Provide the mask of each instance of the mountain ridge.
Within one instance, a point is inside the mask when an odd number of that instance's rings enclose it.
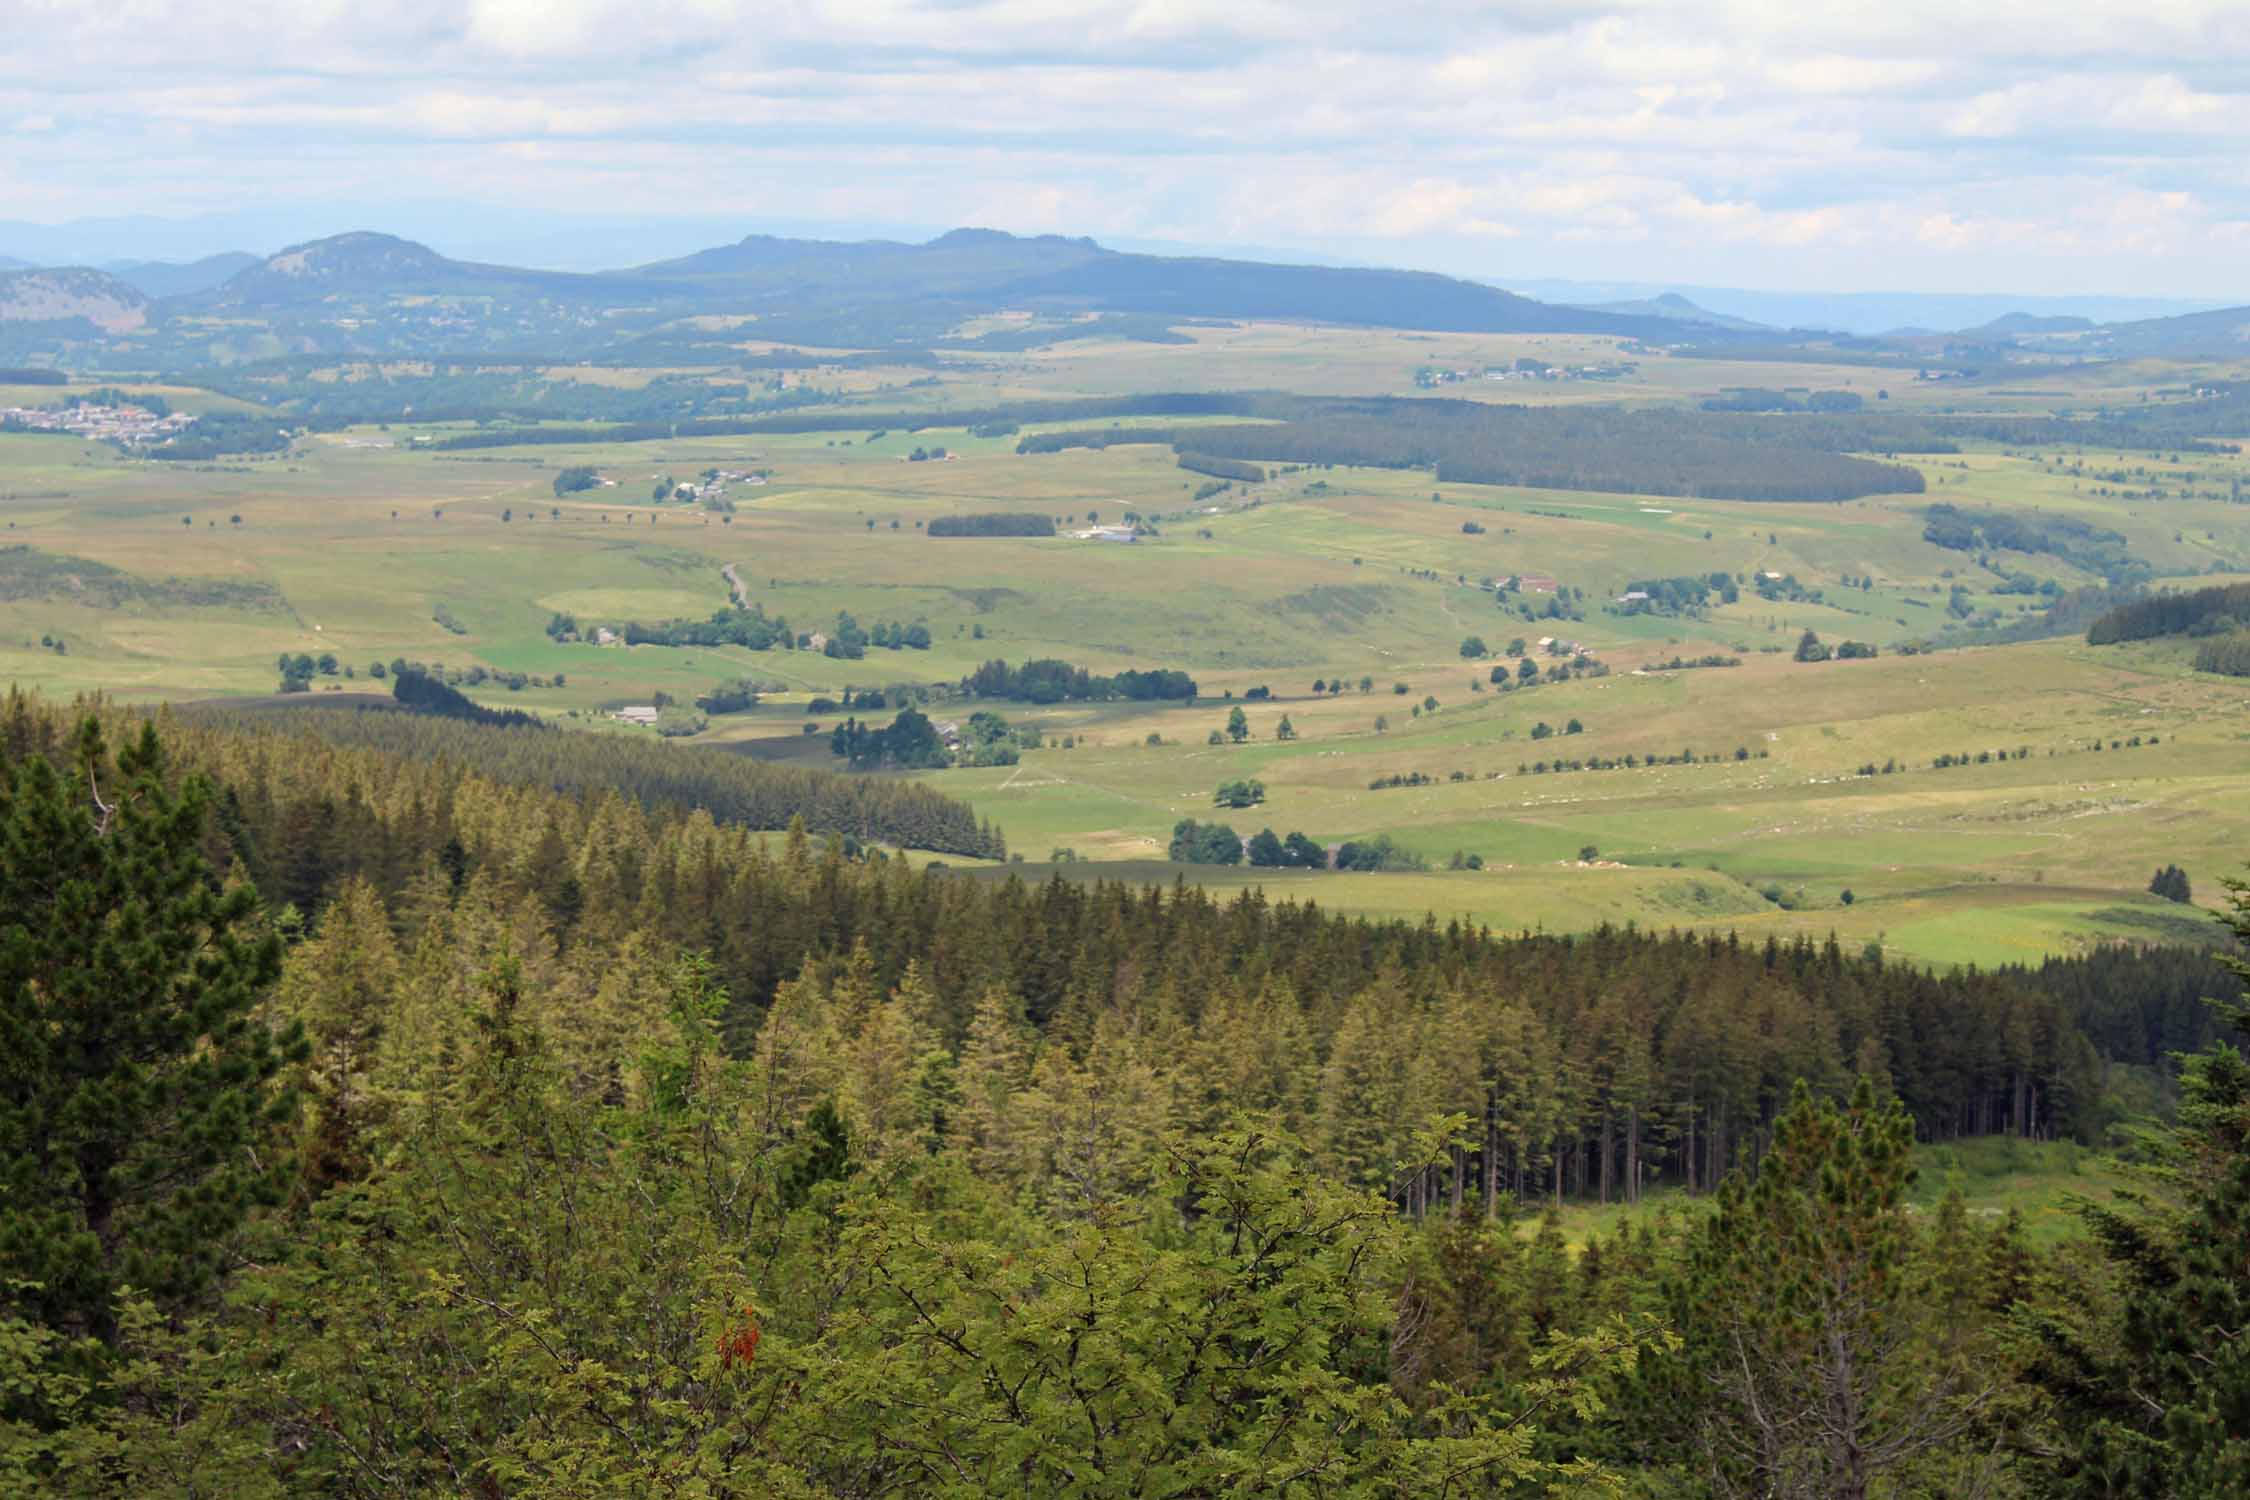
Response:
[[[1308,321],[1466,332],[1581,332],[1632,338],[1672,338],[1677,322],[1556,306],[1437,273],[1145,255],[1104,249],[1092,239],[962,227],[920,244],[881,240],[838,242],[756,235],[682,257],[605,272],[556,272],[454,260],[416,241],[365,229],[290,246],[210,288],[167,301],[167,310],[304,310],[335,299],[406,294],[511,295],[566,302],[773,311],[789,314],[924,305],[967,315],[1021,305],[1165,316]]]

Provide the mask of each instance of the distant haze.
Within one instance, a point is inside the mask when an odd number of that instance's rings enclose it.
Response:
[[[1501,277],[1493,284],[1544,301],[1601,306],[1675,293],[1707,311],[1783,328],[1824,329],[1871,336],[1913,327],[1942,332],[1978,327],[2013,312],[2083,318],[2095,322],[2126,321],[2171,316],[2228,305],[2220,300],[2087,295],[2061,297],[2009,294],[1870,292],[1798,293],[1664,283],[1599,282]]]

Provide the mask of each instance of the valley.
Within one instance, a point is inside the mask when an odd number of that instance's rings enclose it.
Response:
[[[944,425],[944,412],[1137,399],[1148,389],[1410,392],[1424,364],[1566,366],[1615,355],[1615,342],[1573,335],[1427,336],[1263,323],[1156,345],[1096,337],[846,391],[801,431],[509,444],[488,426],[408,419],[301,431],[278,450],[187,464],[65,434],[0,434],[0,495],[13,561],[0,554],[0,673],[29,688],[143,701],[270,694],[280,658],[336,659],[309,696],[376,692],[375,663],[431,662],[474,699],[596,733],[634,733],[611,710],[671,700],[704,744],[824,770],[839,721],[889,722],[904,694],[944,721],[997,711],[1026,744],[1010,765],[909,772],[997,823],[1024,875],[1198,880],[1223,891],[1253,885],[1341,910],[1560,932],[1609,923],[1838,938],[1916,962],[1992,964],[2200,932],[2188,911],[2148,893],[2149,872],[2178,860],[2208,903],[2250,826],[2241,681],[2193,672],[2184,642],[2092,648],[2056,600],[2104,590],[2122,559],[2152,584],[2182,587],[2250,575],[2242,455],[1963,442],[1957,452],[1903,456],[1922,492],[1803,504],[1458,483],[1410,469],[1254,463],[1255,481],[1213,480],[1174,461],[1218,415]],[[2028,419],[2073,402],[2145,404],[2176,371],[2102,366],[1985,396],[1909,382],[1885,388],[1921,420]],[[1725,362],[1642,353],[1622,381],[1469,382],[1477,400],[1691,409],[1746,373]],[[985,662],[1049,659],[1098,673],[1165,668],[1195,679],[1195,703],[965,700],[958,685]],[[801,637],[856,623],[918,627],[927,645],[844,657],[799,649],[623,644],[629,625],[704,619],[738,601]],[[1316,871],[1165,864],[1181,819],[1339,844],[1389,839],[1402,871]],[[2027,517],[2112,541],[2029,552],[1935,540],[1934,514]],[[983,511],[1051,517],[1054,537],[936,537],[930,522]],[[1776,388],[1863,390],[1867,371],[1813,364],[1766,370]],[[1872,660],[1797,661],[1804,633],[1873,647]],[[173,410],[254,413],[242,400],[169,385]],[[621,394],[717,372],[678,368],[604,376]],[[1023,452],[1037,436],[1106,427],[1105,447]],[[755,707],[701,716],[696,697],[747,680]],[[1214,809],[1213,787],[1248,776],[1264,785],[1255,807]],[[852,402],[904,417],[910,428],[848,427]],[[716,472],[757,476],[702,495],[671,492]],[[1696,596],[1626,597],[1688,575]],[[1140,531],[1131,546],[1080,538],[1101,526]],[[591,488],[557,494],[558,473],[593,473]],[[1209,744],[1239,705],[1246,737]],[[49,405],[87,387],[17,389]]]

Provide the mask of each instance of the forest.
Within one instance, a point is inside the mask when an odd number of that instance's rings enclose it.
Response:
[[[2126,602],[2097,617],[2087,628],[2087,642],[2092,645],[2103,645],[2168,636],[2223,631],[2234,628],[2234,622],[2250,621],[2250,584],[2232,584],[2183,592],[2164,591]]]
[[[1127,669],[1110,676],[1095,676],[1083,668],[1057,659],[1039,659],[1014,667],[1001,660],[987,661],[960,682],[963,693],[978,698],[1000,698],[1046,704],[1068,701],[1169,700],[1193,701],[1198,692],[1196,681],[1183,672],[1169,669]]]
[[[935,517],[928,522],[925,535],[935,538],[984,537],[1053,537],[1056,531],[1053,519],[1045,514],[1014,512],[990,512]]]
[[[1855,456],[1853,450],[1948,452],[1954,445],[1927,423],[1892,424],[1847,417],[1757,418],[1692,411],[1631,410],[1615,407],[1528,407],[1428,398],[1341,399],[1268,396],[1256,398],[1248,414],[1267,419],[1259,424],[1178,429],[1083,429],[1030,435],[1017,445],[1023,454],[1126,442],[1173,442],[1184,467],[1226,478],[1248,478],[1257,461],[1432,469],[1440,480],[1636,494],[1767,500],[1845,500],[1873,494],[1923,492],[1923,476],[1909,467]]]
[[[2238,677],[2250,677],[2250,631],[2237,628],[2199,642],[2194,660],[2194,670]]]
[[[86,712],[13,694],[0,716],[0,1360],[0,1490],[61,1495],[1359,1496],[2189,1495],[2239,1494],[2250,1364],[2228,1334],[2250,1311],[2250,1070],[2229,1047],[2245,1014],[2198,1004],[2242,969],[2231,951],[2115,950],[2034,970],[1940,975],[1823,945],[1607,930],[1562,938],[1338,917],[1260,895],[965,875],[882,852],[961,815],[924,789],[768,769],[720,755],[377,711]],[[2123,1068],[2178,1097],[2178,1125],[2142,1132],[2153,1184],[2142,1200],[2083,1208],[2092,1234],[2043,1249],[2017,1219],[1908,1209],[1916,1142],[2101,1138]],[[1561,1198],[1631,1202],[1664,1184],[1699,1207],[1639,1217],[1572,1250],[1547,1211]]]
[[[209,412],[196,418],[172,437],[147,449],[146,457],[170,461],[206,461],[226,455],[280,452],[289,446],[288,432],[273,417],[252,413]]]
[[[2147,565],[2128,556],[2123,534],[2066,516],[2038,514],[1938,503],[1926,508],[1924,538],[1936,545],[1959,551],[1990,549],[2049,554],[2102,577],[2113,587],[2144,583],[2151,574]]]

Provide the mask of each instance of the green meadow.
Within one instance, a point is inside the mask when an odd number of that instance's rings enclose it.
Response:
[[[517,692],[486,682],[477,697],[613,733],[606,709],[753,677],[768,689],[757,710],[712,719],[699,741],[824,766],[835,713],[807,714],[810,699],[904,683],[953,683],[984,661],[1059,657],[1088,668],[1179,667],[1201,682],[1199,703],[990,705],[1045,738],[1015,766],[922,773],[1000,824],[1031,875],[1195,880],[1373,914],[1554,931],[1623,922],[1827,937],[1935,964],[2008,962],[2105,942],[2185,939],[2206,924],[2145,891],[2156,866],[2181,863],[2207,903],[2250,844],[2250,699],[2242,682],[2193,673],[2184,642],[2094,649],[2071,637],[2002,646],[1951,645],[1956,610],[2017,620],[2044,601],[1997,590],[2012,571],[2070,588],[2100,580],[2049,554],[1975,557],[1923,539],[1932,502],[2066,515],[2109,530],[2172,587],[2250,573],[2250,508],[2216,499],[2122,500],[2095,473],[2141,466],[2171,487],[2221,491],[2250,471],[2243,457],[1982,451],[1919,461],[1929,492],[1832,504],[1761,504],[1437,484],[1424,472],[1305,468],[1211,495],[1154,443],[1019,457],[1015,439],[939,428],[429,452],[413,440],[459,429],[402,426],[304,436],[285,454],[207,464],[157,464],[70,439],[0,435],[0,545],[35,548],[40,567],[0,571],[0,677],[53,694],[96,692],[135,701],[271,694],[282,653],[333,653],[350,673],[316,679],[316,693],[364,691],[368,664],[398,657],[541,679]],[[1083,341],[952,370],[939,386],[867,398],[888,409],[1182,387],[1409,392],[1417,366],[1615,358],[1602,342],[1244,326],[1196,330],[1190,347]],[[544,630],[556,612],[611,626],[707,615],[727,604],[730,564],[760,606],[798,631],[832,630],[838,616],[927,627],[931,646],[844,661],[809,652],[558,644]],[[1477,399],[1680,401],[1736,384],[1891,391],[1903,407],[1941,398],[1868,368],[1723,364],[1649,355],[1628,382],[1492,383]],[[1171,828],[1185,817],[1340,842],[1385,834],[1433,868],[1383,875],[1164,865]],[[2179,371],[2109,367],[1943,398],[2003,411],[2134,397]],[[1621,613],[1609,602],[1637,580],[1718,572],[1743,580],[1738,601],[1693,618]],[[1509,641],[1576,641],[1609,673],[1505,692],[1489,676]],[[770,483],[732,489],[733,515],[649,500],[656,481],[717,468],[765,468]],[[988,510],[1055,517],[1056,538],[931,538],[930,520]],[[1496,593],[1492,582],[1547,574],[1583,598],[1580,619],[1545,619],[1547,596]],[[1802,631],[1876,645],[1876,659],[1798,664],[1791,653]],[[1068,535],[1127,515],[1162,516],[1157,535],[1126,546]],[[1262,806],[1218,812],[1212,789],[1240,777],[1265,783]],[[1789,575],[1823,601],[1769,602],[1753,590],[1760,574]],[[553,476],[587,463],[613,483],[558,499]],[[1211,745],[1233,697],[1248,713],[1249,741]],[[1552,771],[1548,762],[1630,756],[1632,769]],[[1737,667],[1666,671],[1661,663],[1716,652]]]

